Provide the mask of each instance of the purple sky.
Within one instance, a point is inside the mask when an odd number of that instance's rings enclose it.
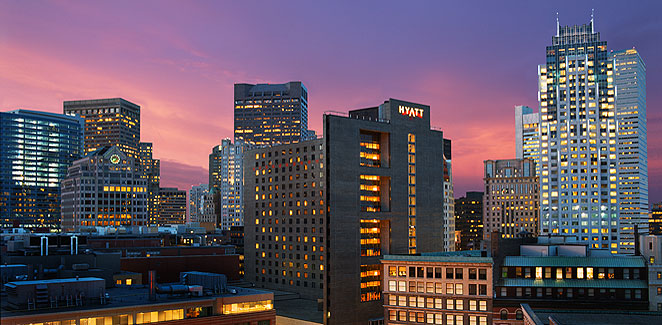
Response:
[[[661,1],[547,1],[465,1],[335,2],[303,1],[114,1],[110,2],[26,1],[0,1],[0,110],[24,108],[61,112],[63,100],[122,97],[142,106],[142,141],[154,142],[155,157],[162,159],[162,185],[189,189],[192,184],[207,183],[208,153],[223,138],[232,136],[233,83],[278,83],[301,79],[308,88],[310,101],[309,126],[321,134],[322,113],[326,110],[342,111],[379,104],[390,97],[431,105],[432,125],[442,128],[453,143],[455,195],[482,188],[482,160],[514,157],[514,128],[513,105],[537,106],[536,67],[545,60],[545,49],[554,33],[557,10],[562,24],[581,24],[589,21],[591,8],[595,8],[596,28],[612,50],[637,47],[647,65],[650,202],[662,201],[662,132],[660,52],[662,48],[662,21],[659,16]]]

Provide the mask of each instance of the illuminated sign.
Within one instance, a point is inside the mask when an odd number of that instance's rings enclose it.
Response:
[[[423,112],[424,110],[420,108],[409,107],[405,106],[399,106],[399,113],[405,116],[423,118]]]

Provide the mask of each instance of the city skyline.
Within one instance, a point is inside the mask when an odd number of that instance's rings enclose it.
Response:
[[[662,26],[653,15],[662,5],[650,2],[635,9],[621,2],[575,4],[572,10],[559,6],[526,3],[486,4],[482,12],[455,4],[388,4],[372,9],[369,3],[346,9],[326,4],[285,3],[254,6],[241,4],[173,3],[144,16],[145,11],[155,9],[156,2],[126,3],[113,7],[105,5],[7,2],[0,4],[0,106],[5,111],[21,108],[61,113],[63,100],[121,97],[141,106],[141,138],[154,143],[154,157],[162,160],[162,185],[185,189],[207,181],[208,150],[233,134],[233,84],[302,81],[309,90],[309,127],[321,135],[324,110],[346,111],[354,107],[366,107],[389,96],[432,106],[432,126],[440,127],[453,142],[454,195],[459,198],[467,191],[482,189],[482,160],[515,158],[514,105],[527,105],[537,109],[535,67],[545,61],[544,47],[554,33],[557,10],[562,25],[584,24],[590,20],[591,8],[595,8],[596,26],[613,51],[636,47],[647,64],[650,203],[662,201],[662,130],[661,95],[654,91],[660,86],[659,44],[655,44]],[[281,15],[301,16],[301,21],[281,21]],[[249,20],[255,21],[236,31],[236,27]],[[117,16],[126,17],[118,24],[111,24]],[[413,14],[420,14],[422,19],[412,20]],[[261,49],[267,44],[268,54]]]

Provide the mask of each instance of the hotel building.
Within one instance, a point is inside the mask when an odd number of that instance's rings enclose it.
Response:
[[[244,226],[243,181],[243,161],[244,153],[247,149],[247,145],[240,140],[236,141],[234,145],[230,139],[223,139],[220,145],[214,147],[209,157],[209,187],[210,191],[215,197],[216,202],[215,206],[217,217],[218,227],[224,230],[228,230],[234,226]]]
[[[535,163],[530,159],[510,159],[508,160],[490,160],[484,161],[484,174],[485,194],[483,200],[483,239],[489,239],[493,233],[498,232],[503,238],[513,238],[523,236],[537,236],[538,232],[539,196],[539,189],[538,179],[535,175]]]
[[[606,41],[600,40],[600,34],[594,31],[592,19],[588,24],[571,26],[557,26],[557,33],[552,39],[552,45],[546,47],[546,63],[539,66],[539,89],[541,142],[540,153],[540,235],[573,236],[593,248],[608,249],[613,252],[634,253],[634,238],[632,228],[640,222],[625,215],[620,215],[619,181],[618,123],[615,104],[614,61],[609,59]]]
[[[62,183],[61,209],[62,213],[62,228],[66,231],[77,231],[82,227],[107,226],[148,226],[147,182],[135,168],[134,158],[127,155],[116,146],[100,148],[90,153],[81,159],[74,161]]]
[[[417,323],[453,325],[458,324],[481,325],[492,324],[493,279],[493,261],[491,257],[481,257],[480,251],[471,251],[479,254],[475,255],[446,254],[394,255],[385,255],[382,260],[384,303],[384,324],[410,324]]]
[[[65,177],[71,163],[82,156],[83,148],[83,131],[84,121],[79,118],[50,113],[26,110],[16,110],[7,112],[0,112],[0,174],[0,227],[59,228],[61,220],[60,203],[60,183]]]
[[[516,145],[516,159],[523,159],[527,158],[533,160],[536,166],[536,176],[539,172],[539,167],[540,163],[539,159],[540,139],[540,116],[538,112],[534,113],[530,107],[526,106],[515,106]]]
[[[615,87],[616,101],[616,117],[618,125],[618,166],[619,212],[621,220],[627,220],[629,224],[636,224],[639,233],[645,233],[648,220],[648,187],[647,125],[646,110],[646,67],[638,51],[634,48],[610,53],[610,58],[613,62],[613,79]],[[630,242],[635,234],[631,226],[621,227],[620,233]],[[630,249],[628,253],[634,253]]]
[[[383,277],[380,259],[382,255],[442,251],[444,247],[444,157],[451,157],[445,150],[443,132],[430,128],[430,106],[390,99],[379,106],[351,111],[347,114],[330,113],[324,114],[324,138],[326,151],[325,168],[327,205],[326,277],[324,282],[325,324],[375,324],[383,321],[382,281]]]
[[[244,158],[245,204],[245,232],[244,243],[246,280],[254,283],[259,287],[298,293],[303,297],[309,299],[319,299],[323,297],[325,266],[326,222],[325,188],[326,180],[324,166],[324,143],[321,139],[249,150]]]
[[[308,93],[306,87],[299,81],[280,84],[234,84],[234,141],[241,140],[251,145],[262,145],[281,144],[300,141],[308,138]]]
[[[135,158],[139,155],[140,129],[140,106],[120,98],[113,98],[111,99],[101,99],[89,100],[67,101],[63,102],[64,110],[64,114],[79,116],[85,120],[84,138],[85,154],[89,153],[99,148],[106,146],[117,146],[130,157]]]

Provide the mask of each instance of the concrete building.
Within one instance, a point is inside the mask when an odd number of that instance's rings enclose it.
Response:
[[[209,158],[209,187],[210,191],[215,197],[215,209],[217,216],[217,227],[227,231],[234,226],[244,226],[243,181],[243,161],[244,153],[248,147],[243,141],[239,140],[234,145],[230,139],[223,139],[220,145],[213,148]]]
[[[148,215],[150,222],[156,220],[158,215],[159,194],[160,182],[160,159],[153,159],[153,152],[152,143],[140,142],[139,145],[139,167],[141,171],[141,177],[147,180],[148,198]]]
[[[466,255],[452,254],[389,255],[383,256],[384,320],[384,324],[407,324],[416,323],[439,324],[478,324],[483,325],[492,324],[492,316],[493,284],[492,279],[493,259],[489,257],[481,257],[480,251],[472,251]]]
[[[540,160],[540,116],[538,112],[533,113],[533,109],[527,106],[515,106],[516,154],[516,159],[530,159],[534,161],[536,166],[536,176],[539,172]]]
[[[281,84],[234,84],[234,135],[235,141],[242,140],[251,145],[264,145],[281,144],[300,141],[308,138],[308,91],[300,81]]]
[[[200,226],[209,225],[213,228],[217,225],[216,216],[212,194],[209,189],[207,184],[201,184],[197,186],[193,186],[189,191],[189,222],[202,224]]]
[[[595,248],[609,249],[613,252],[634,253],[634,241],[633,226],[639,226],[640,221],[620,214],[619,184],[618,121],[615,103],[614,61],[609,59],[606,41],[600,40],[600,34],[594,30],[593,19],[588,24],[571,26],[557,26],[557,33],[552,39],[552,44],[546,48],[546,63],[538,66],[539,78],[539,90],[541,143],[540,152],[540,235],[573,236]]]
[[[56,114],[27,110],[0,112],[0,224],[1,228],[16,227],[59,229],[61,223],[60,200],[60,182],[65,178],[68,168],[73,161],[80,158],[83,152],[83,133],[84,121],[79,118]]]
[[[483,198],[483,239],[489,239],[496,231],[504,238],[513,238],[521,236],[537,236],[538,232],[539,196],[539,189],[538,178],[535,174],[535,162],[530,159],[511,159],[507,160],[484,160],[484,174],[485,194]]]
[[[467,192],[465,196],[455,200],[455,228],[457,233],[459,230],[459,241],[456,242],[456,250],[467,250],[478,249],[483,236],[483,226],[482,222],[483,218],[483,192]]]
[[[323,174],[327,175],[326,191],[328,208],[327,223],[327,242],[325,290],[325,324],[375,324],[383,321],[382,277],[380,257],[385,255],[440,251],[444,248],[444,166],[445,149],[443,133],[430,128],[430,106],[390,99],[379,106],[351,111],[347,114],[330,113],[324,114],[324,136],[326,156]]]
[[[652,204],[651,210],[649,218],[649,233],[653,235],[662,235],[662,203]]]
[[[452,165],[451,156],[450,141],[445,140],[445,143],[448,142],[448,148],[444,149],[445,153],[444,160],[444,234],[444,251],[455,251],[456,247],[455,232],[455,209],[454,211],[455,202],[453,190]]]
[[[648,217],[648,175],[646,97],[646,67],[638,51],[633,48],[610,53],[610,60],[613,60],[613,79],[615,87],[616,118],[618,125],[618,183],[619,205],[619,217],[629,223],[637,225],[639,233],[646,232]],[[620,232],[630,238],[634,235],[631,229],[622,227]]]
[[[640,253],[646,260],[648,275],[647,274],[648,290],[648,294],[649,310],[654,311],[662,311],[662,236],[658,235],[643,235],[639,237],[640,245],[639,247]]]
[[[156,225],[160,226],[182,224],[186,223],[187,219],[187,190],[180,190],[176,188],[165,188],[161,187],[159,191],[159,212]]]
[[[254,283],[259,287],[298,293],[303,297],[309,299],[323,299],[326,234],[325,176],[324,167],[324,143],[322,139],[314,140],[262,148],[248,151],[244,159],[245,181],[245,264],[246,280]]]
[[[89,153],[106,146],[117,146],[131,158],[136,158],[139,153],[140,131],[140,106],[120,98],[113,98],[109,99],[100,99],[88,100],[66,101],[63,104],[63,112],[67,115],[77,115],[85,120],[84,138],[85,154]]]
[[[62,183],[61,209],[62,213],[62,228],[67,231],[78,230],[85,227],[106,226],[148,226],[147,182],[135,168],[136,164],[133,158],[127,155],[116,146],[111,147],[103,147],[91,152],[81,159],[74,161]]]

